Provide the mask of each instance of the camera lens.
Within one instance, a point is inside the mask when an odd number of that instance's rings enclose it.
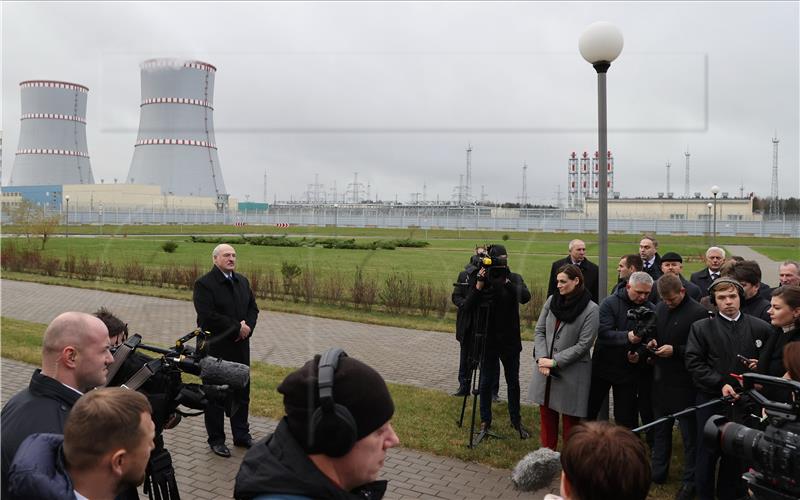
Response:
[[[723,453],[743,458],[749,463],[760,463],[759,457],[761,452],[760,447],[763,436],[763,432],[759,430],[749,428],[739,424],[733,423],[727,423],[720,428],[720,441],[721,449]]]

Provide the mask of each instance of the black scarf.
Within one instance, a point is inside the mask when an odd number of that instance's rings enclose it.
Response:
[[[563,323],[570,323],[576,319],[584,310],[591,299],[591,293],[584,288],[582,292],[578,293],[573,293],[567,296],[564,296],[557,292],[553,294],[550,305],[550,309],[556,318]]]

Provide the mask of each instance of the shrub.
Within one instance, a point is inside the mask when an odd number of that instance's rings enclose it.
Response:
[[[171,240],[164,242],[161,246],[164,252],[169,253],[174,253],[178,247],[177,243]]]
[[[504,241],[508,241],[509,239],[509,235],[507,234],[503,234],[502,236],[502,240]]]
[[[121,269],[122,277],[125,283],[134,283],[143,284],[146,279],[146,272],[142,265],[135,261],[131,261],[124,264]]]
[[[284,293],[292,296],[296,295],[295,290],[295,279],[302,274],[302,270],[298,265],[283,261],[281,265],[281,273],[283,281]]]
[[[328,275],[322,280],[321,287],[321,297],[329,303],[334,305],[338,304],[342,301],[343,291],[343,285],[342,287],[343,279],[341,273],[337,272]]]
[[[306,303],[311,303],[316,293],[316,280],[314,274],[310,268],[307,266],[300,276],[299,290]]]
[[[404,309],[409,309],[414,305],[416,294],[416,288],[411,274],[408,272],[403,275],[394,272],[385,278],[384,286],[379,295],[381,302],[389,312],[395,314],[399,313]]]
[[[50,258],[45,258],[42,263],[42,269],[47,276],[56,276],[61,267],[61,261],[57,258],[52,257]]]
[[[374,280],[365,278],[362,267],[356,267],[351,295],[353,302],[356,307],[361,307],[368,311],[370,311],[374,305],[377,294],[377,286]]]

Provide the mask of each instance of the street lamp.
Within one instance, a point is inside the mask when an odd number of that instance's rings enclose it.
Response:
[[[69,203],[70,197],[69,195],[65,195],[66,208],[65,227],[65,238],[68,238],[69,232]]]
[[[711,192],[714,197],[713,208],[713,237],[712,242],[713,246],[716,246],[716,230],[717,208],[717,196],[721,189],[716,185],[711,187]]]
[[[335,239],[338,235],[338,207],[339,207],[338,203],[334,204],[335,213],[334,234]]]
[[[579,40],[579,50],[583,58],[591,64],[597,72],[598,82],[598,107],[599,179],[598,216],[599,261],[599,301],[606,297],[608,290],[608,216],[607,211],[608,199],[607,165],[608,159],[607,136],[606,75],[611,63],[619,56],[623,47],[623,36],[617,27],[607,22],[596,22],[586,28]]]
[[[707,206],[708,211],[707,224],[707,234],[710,235],[711,233],[711,224],[712,216],[711,212],[712,210],[713,204],[709,202],[706,206]]]

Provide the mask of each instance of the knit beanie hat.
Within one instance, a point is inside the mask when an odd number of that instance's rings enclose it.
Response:
[[[394,405],[386,383],[378,372],[364,363],[352,357],[342,356],[334,373],[333,398],[336,404],[343,406],[350,412],[356,425],[356,439],[360,440],[373,432],[390,420],[394,412]],[[318,368],[321,355],[317,355],[301,368],[289,374],[277,388],[278,392],[283,394],[286,417],[291,433],[305,451],[310,453],[319,452],[312,448],[310,441],[311,431],[310,424],[313,413],[320,405],[318,385]],[[325,440],[325,435],[316,438]]]

